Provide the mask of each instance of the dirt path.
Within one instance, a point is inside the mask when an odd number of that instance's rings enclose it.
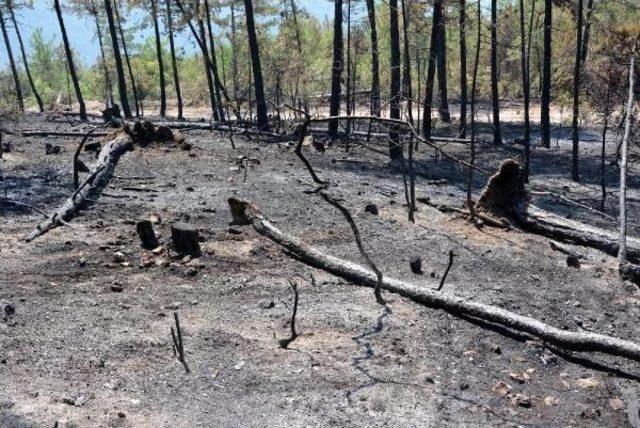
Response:
[[[639,367],[635,364],[600,356],[563,356],[508,332],[497,332],[388,295],[390,312],[376,304],[371,290],[355,287],[293,261],[249,228],[230,226],[226,200],[231,195],[253,200],[281,227],[338,256],[360,261],[349,228],[338,212],[316,196],[304,193],[308,179],[289,144],[274,144],[236,139],[237,152],[219,134],[190,132],[191,152],[166,144],[138,150],[123,157],[110,187],[95,208],[73,221],[73,228],[61,227],[30,244],[21,241],[40,217],[23,209],[0,212],[0,301],[14,305],[16,313],[0,321],[0,426],[118,426],[564,426],[569,425],[630,426],[627,409],[637,409]],[[563,255],[550,249],[546,238],[486,228],[481,230],[421,205],[416,226],[407,222],[401,174],[389,168],[384,157],[360,148],[348,153],[335,146],[324,154],[312,153],[309,157],[322,175],[340,184],[330,192],[344,197],[358,224],[373,259],[385,274],[435,288],[451,248],[458,254],[444,290],[531,316],[573,330],[593,330],[637,341],[640,312],[640,291],[618,279],[613,258],[593,250],[574,249],[585,257],[579,270],[567,266]],[[49,210],[68,195],[71,187],[71,160],[77,139],[12,138],[14,149],[5,159],[8,195]],[[135,231],[135,220],[153,215],[158,221],[157,230],[166,241],[172,221],[185,218],[199,228],[205,255],[197,260],[181,261],[141,250]],[[585,186],[570,186],[566,179],[570,149],[560,144],[557,148],[536,152],[535,181],[591,204],[598,199],[597,181],[587,176]],[[418,196],[461,205],[464,189],[459,166],[420,151],[419,169],[434,178],[447,178],[446,185],[428,185],[425,178],[418,179]],[[315,285],[300,279],[299,337],[287,351],[279,348],[276,340],[287,336],[292,297],[287,278],[315,277]],[[184,330],[189,376],[173,357],[169,332],[176,310]],[[548,197],[535,202],[600,226],[615,227],[609,220]],[[482,146],[480,164],[489,170],[513,152]],[[422,255],[425,275],[412,275],[407,262],[412,255]],[[246,172],[236,166],[239,154],[261,161]],[[62,146],[62,154],[44,156],[45,141]],[[585,147],[584,164],[595,163],[596,148]],[[380,206],[378,217],[363,211],[368,202]],[[640,205],[632,205],[631,219],[639,219]],[[365,163],[332,162],[349,157]],[[637,177],[630,194],[638,199]],[[453,145],[449,148],[462,154],[466,147]],[[477,189],[485,183],[478,176]]]

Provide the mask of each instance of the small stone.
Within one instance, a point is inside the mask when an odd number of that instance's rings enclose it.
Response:
[[[159,246],[155,248],[150,252],[155,255],[159,255],[163,253],[164,252],[164,248],[165,247]]]
[[[512,405],[527,408],[531,407],[531,401],[530,397],[524,394],[519,393],[514,395],[511,400]]]
[[[2,303],[2,313],[6,318],[10,317],[14,315],[16,311],[14,303],[10,303],[6,302],[8,303]]]
[[[237,363],[234,367],[235,370],[241,370],[245,364],[245,361],[241,361]]]
[[[550,407],[558,405],[560,402],[560,400],[552,396],[546,396],[543,401],[545,406]]]
[[[511,389],[511,386],[506,383],[502,381],[498,381],[494,386],[493,385],[492,392],[501,397],[503,397],[510,393]]]
[[[195,267],[191,267],[187,270],[186,275],[192,277],[193,277],[197,276],[199,272],[198,269],[194,268]]]
[[[593,390],[598,388],[601,386],[601,382],[596,378],[594,377],[591,377],[587,378],[578,379],[575,384],[580,388],[586,390]]]
[[[422,267],[422,262],[421,257],[417,256],[413,256],[410,260],[410,267],[412,272],[419,275],[423,274]]]
[[[365,205],[365,212],[367,212],[373,215],[377,215],[379,214],[379,210],[377,205],[373,203],[372,203]]]
[[[612,410],[616,411],[620,411],[624,409],[626,407],[623,401],[619,398],[616,397],[609,400],[609,405]]]
[[[523,384],[529,380],[530,380],[528,373],[524,372],[520,373],[510,373],[509,376],[511,379],[519,383]]]
[[[275,307],[275,303],[272,301],[265,301],[267,302],[262,302],[260,306],[264,309],[271,309]]]
[[[114,282],[110,287],[111,291],[116,292],[122,292],[124,289],[124,285],[118,282]]]
[[[502,353],[502,351],[499,345],[495,344],[492,344],[491,347],[491,351],[495,353],[496,354],[501,355]]]
[[[60,146],[53,146],[52,144],[48,143],[46,143],[45,148],[45,154],[48,155],[53,155],[58,154],[62,151],[61,150]]]
[[[126,414],[124,412],[120,411],[117,414],[118,417],[121,418],[126,418]]]
[[[127,261],[125,254],[119,251],[113,254],[113,261],[116,263],[123,263]]]
[[[185,141],[185,142],[182,143],[181,146],[180,146],[182,150],[186,151],[190,151],[192,148],[193,147],[192,144],[189,143]]]
[[[567,266],[572,267],[578,269],[581,267],[580,262],[578,257],[574,255],[568,255],[566,261]]]

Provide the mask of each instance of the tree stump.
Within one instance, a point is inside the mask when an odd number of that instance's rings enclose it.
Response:
[[[144,219],[137,222],[136,227],[137,233],[140,239],[143,248],[151,250],[157,248],[159,245],[159,243],[154,230],[153,225],[151,221],[147,219]]]
[[[182,222],[178,222],[171,225],[172,240],[175,251],[182,255],[189,255],[193,257],[197,257],[201,255],[201,251],[199,243],[199,238],[197,229],[193,225]]]

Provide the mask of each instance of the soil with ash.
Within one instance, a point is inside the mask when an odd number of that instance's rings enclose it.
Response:
[[[373,293],[301,264],[246,226],[231,226],[227,200],[231,195],[254,201],[279,227],[336,256],[362,263],[349,227],[339,212],[313,193],[308,174],[293,152],[294,144],[233,137],[237,148],[233,151],[227,134],[194,131],[184,132],[191,151],[169,142],[154,144],[124,155],[102,198],[67,227],[59,227],[27,245],[23,239],[42,217],[26,207],[4,206],[0,212],[0,380],[0,426],[227,426],[629,426],[638,422],[639,364],[597,354],[566,354],[527,337],[423,307],[387,293],[388,310],[376,304]],[[464,220],[419,203],[416,224],[408,223],[401,170],[371,148],[386,150],[386,142],[354,142],[329,146],[324,153],[304,148],[320,176],[336,184],[327,191],[342,198],[356,220],[370,255],[385,275],[436,288],[452,249],[456,259],[442,291],[525,314],[566,329],[594,331],[638,341],[640,290],[618,278],[615,259],[584,247],[570,247],[582,257],[579,268],[567,266],[567,255],[552,250],[546,238],[517,231],[473,227]],[[72,193],[72,158],[80,137],[23,137],[5,134],[13,149],[4,155],[4,185],[9,198],[50,211]],[[550,149],[535,148],[531,187],[545,186],[533,200],[543,208],[603,227],[616,228],[616,221],[552,196],[548,189],[590,207],[599,207],[598,144],[582,144],[583,184],[570,182],[570,141],[561,140]],[[462,207],[465,196],[464,172],[458,164],[421,145],[417,153],[417,197]],[[172,252],[143,250],[136,234],[136,220],[151,217],[163,243],[168,244],[172,222],[187,221],[199,228],[203,257],[193,259],[172,257]],[[493,172],[501,160],[519,156],[519,146],[496,147],[480,144],[478,166]],[[293,297],[289,280],[296,281],[301,294],[296,325],[301,336],[285,350],[277,342],[288,336]],[[171,333],[174,311],[179,314],[189,375],[173,355]],[[633,169],[629,201],[633,235],[639,234],[640,211],[639,170]],[[13,128],[86,129],[80,125],[28,117],[12,124]],[[608,188],[607,215],[616,217],[615,187]],[[422,256],[423,275],[413,274],[408,263],[413,256]],[[468,146],[448,143],[446,150],[466,158]],[[45,155],[45,142],[61,148],[61,154]],[[476,197],[488,178],[476,173]],[[608,164],[610,185],[615,186],[616,170]],[[377,216],[364,210],[372,203],[380,208]],[[92,164],[92,155],[84,153],[85,164]]]

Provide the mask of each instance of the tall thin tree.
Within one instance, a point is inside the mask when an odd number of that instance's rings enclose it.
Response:
[[[621,148],[620,175],[620,209],[619,213],[620,221],[619,229],[620,233],[618,257],[619,263],[622,264],[626,262],[627,215],[626,203],[627,185],[627,173],[628,151],[629,140],[633,113],[634,99],[635,58],[632,53],[629,69],[629,87],[627,105],[626,110],[625,127]]]
[[[502,142],[500,119],[499,88],[498,57],[497,59],[498,48],[497,25],[498,27],[497,17],[498,11],[497,0],[491,0],[491,47],[490,51],[491,61],[491,86],[492,100],[493,122],[494,144],[501,144]]]
[[[552,28],[552,22],[553,0],[545,0],[543,31],[543,51],[542,82],[541,105],[541,145],[544,147],[550,147],[550,114],[551,82]]]
[[[459,0],[459,24],[460,64],[460,135],[462,138],[466,138],[467,110],[467,67],[466,26],[466,0]]]
[[[371,56],[371,91],[370,95],[371,111],[371,115],[376,116],[380,116],[381,111],[380,98],[380,82],[379,61],[378,42],[376,25],[375,0],[366,0],[370,32]]]
[[[408,2],[410,0],[402,0],[403,36],[404,43],[403,52],[403,95],[406,100],[407,110],[407,114],[409,121],[412,125],[414,124],[413,107],[413,96],[411,72],[410,41],[409,35],[410,19],[411,14]]]
[[[10,41],[6,27],[5,18],[1,7],[0,10],[0,26],[2,31],[3,37],[9,60],[13,78],[16,95],[19,110],[23,112],[25,111],[23,96],[20,82],[17,68],[15,62]]]
[[[244,0],[246,25],[251,56],[256,102],[257,124],[259,128],[267,128],[269,124],[268,122],[267,107],[264,91],[264,87],[260,59],[260,54],[259,47],[255,25],[254,13],[252,0]]]
[[[79,111],[81,120],[87,120],[86,108],[79,83],[79,81],[74,63],[71,49],[69,43],[60,6],[59,0],[54,0],[54,6],[58,19],[62,36],[65,53],[69,70],[73,84],[77,100],[79,104]]]
[[[166,116],[166,110],[167,106],[164,69],[164,64],[162,56],[162,49],[161,40],[158,17],[158,9],[156,0],[150,0],[151,4],[151,13],[154,27],[156,50],[159,78],[160,100],[160,116],[162,117]]]
[[[448,80],[447,57],[446,34],[446,11],[445,4],[446,0],[444,0],[441,6],[441,12],[440,21],[438,28],[440,33],[437,40],[438,44],[437,53],[437,72],[440,101],[438,109],[438,114],[441,120],[446,123],[450,123],[451,119],[448,101]]]
[[[137,117],[141,117],[142,103],[138,95],[138,87],[135,80],[128,51],[127,44],[123,28],[122,21],[119,10],[119,5],[118,0],[113,0],[113,6],[115,13],[116,22],[119,33],[125,59],[125,62],[127,66],[129,77],[131,83]]]
[[[36,99],[37,104],[40,112],[44,112],[44,107],[42,99],[37,89],[33,78],[30,69],[28,59],[24,45],[20,29],[15,15],[14,8],[13,0],[7,0],[6,3],[9,13],[12,24],[18,40],[19,46],[21,53],[22,60],[32,93]]]
[[[524,104],[524,169],[523,173],[525,181],[528,181],[530,170],[530,84],[529,61],[529,52],[527,46],[525,30],[525,5],[524,0],[519,0],[519,18],[521,42],[520,44],[521,56],[521,69]]]
[[[216,94],[216,98],[218,101],[217,110],[218,108],[218,115],[221,121],[225,121],[225,116],[222,99],[222,90],[223,86],[220,80],[218,70],[218,64],[215,49],[215,45],[211,23],[210,8],[208,0],[204,0],[204,4],[208,35],[209,37],[209,45],[211,65],[212,70],[211,70],[214,83],[214,87]]]
[[[582,47],[583,25],[583,0],[577,0],[576,11],[576,39],[575,58],[573,80],[573,108],[572,131],[572,179],[577,182],[580,181],[579,168],[579,107],[580,85],[581,69]]]
[[[390,36],[390,53],[391,57],[390,61],[391,67],[390,92],[390,119],[400,119],[400,103],[401,99],[400,95],[401,83],[400,43],[398,13],[398,0],[389,0]],[[389,153],[392,160],[399,160],[403,157],[403,152],[398,133],[395,129],[392,129],[389,135]]]
[[[330,116],[336,116],[340,114],[341,94],[341,82],[343,67],[343,33],[342,28],[343,4],[343,0],[335,0],[334,19],[333,50],[333,58],[331,86],[330,111]],[[338,133],[338,127],[339,123],[336,119],[329,122],[329,127],[328,131],[331,138],[336,138]]]
[[[175,44],[173,25],[173,17],[172,13],[171,0],[165,0],[166,9],[167,25],[169,40],[171,58],[174,86],[177,100],[178,120],[184,120],[183,111],[183,103],[181,91]]]
[[[118,86],[118,90],[121,104],[125,118],[131,118],[132,116],[128,100],[127,90],[125,76],[120,53],[119,45],[111,2],[110,0],[104,0],[105,9],[108,22],[114,56]]]
[[[432,117],[431,117],[433,98],[435,73],[438,45],[438,40],[440,33],[438,26],[440,25],[442,13],[442,0],[434,0],[432,19],[432,27],[429,53],[427,71],[427,75],[425,88],[426,92],[423,104],[423,115],[422,132],[425,139],[430,139],[432,130]]]

